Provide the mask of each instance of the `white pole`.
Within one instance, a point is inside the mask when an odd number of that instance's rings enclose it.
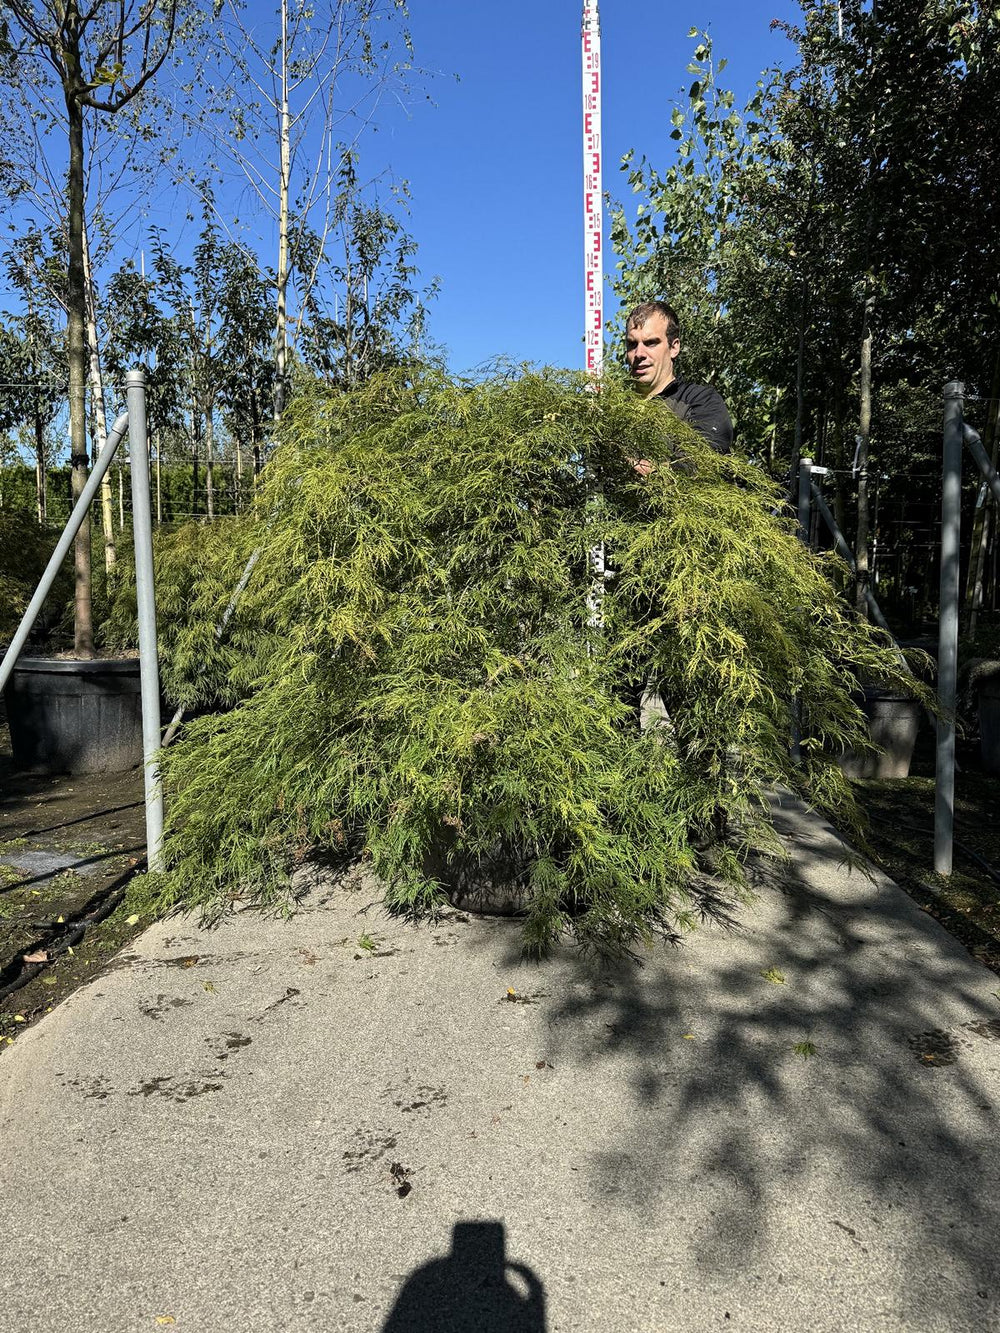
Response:
[[[596,376],[601,372],[603,360],[603,265],[602,232],[603,199],[601,153],[601,42],[598,0],[584,0],[581,37],[582,55],[583,168],[585,318],[586,369]]]

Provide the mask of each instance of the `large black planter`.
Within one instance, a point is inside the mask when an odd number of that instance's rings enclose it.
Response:
[[[124,772],[142,762],[142,730],[139,659],[80,660],[55,658],[20,658],[4,691],[15,767],[30,773],[77,773]]]
[[[892,691],[869,688],[864,691],[863,710],[867,718],[872,742],[882,753],[861,757],[849,751],[841,757],[840,766],[847,777],[857,779],[908,777],[922,712],[920,703],[911,697]]]
[[[453,852],[453,844],[442,843],[425,860],[425,870],[442,884],[450,902],[458,909],[486,915],[519,916],[525,913],[532,893],[529,880],[530,865],[525,854],[497,844],[491,852],[478,857]]]
[[[987,772],[1000,775],[1000,664],[992,663],[989,669],[981,673],[977,687],[981,750],[983,765]]]

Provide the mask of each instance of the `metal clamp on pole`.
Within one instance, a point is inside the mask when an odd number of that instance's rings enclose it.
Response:
[[[163,800],[158,758],[160,747],[161,721],[152,540],[145,388],[145,373],[135,368],[126,374],[126,391],[129,420],[130,452],[140,665],[147,855],[147,865],[152,872],[164,869],[163,848]]]
[[[953,850],[955,763],[955,710],[957,691],[961,474],[963,431],[964,384],[952,380],[944,388],[943,466],[939,623],[938,684],[939,717],[937,723],[934,850],[934,868],[936,873],[947,876],[952,872]]]

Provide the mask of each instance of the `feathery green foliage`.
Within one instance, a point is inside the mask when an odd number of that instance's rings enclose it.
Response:
[[[183,533],[160,552],[159,593],[173,694],[188,701],[222,700],[228,710],[194,720],[164,760],[169,792],[168,871],[161,902],[218,910],[237,898],[267,905],[287,900],[289,871],[313,849],[360,849],[387,884],[389,902],[416,911],[438,900],[442,877],[501,855],[523,864],[528,896],[525,942],[539,951],[569,930],[583,943],[621,949],[691,918],[690,893],[707,833],[729,826],[713,854],[713,869],[738,886],[749,850],[772,844],[765,795],[778,782],[856,825],[851,792],[832,759],[839,747],[865,745],[864,725],[851,693],[858,677],[900,684],[900,667],[873,630],[854,619],[831,583],[831,566],[803,549],[764,474],[736,457],[720,457],[665,409],[611,380],[595,394],[580,375],[506,375],[473,387],[439,375],[378,377],[349,395],[316,387],[293,402],[250,518]],[[610,563],[600,629],[592,625],[587,549],[602,540]],[[262,553],[223,646],[212,631],[253,549]],[[645,685],[655,686],[670,716],[659,726],[640,731],[637,703]],[[790,705],[798,698],[803,763],[789,758]],[[639,456],[658,464],[645,481],[631,466]]]
[[[47,565],[56,543],[55,536],[40,527],[33,517],[13,511],[0,510],[0,641],[12,637]],[[60,602],[68,596],[70,582],[64,570],[57,578],[55,588],[47,602],[43,622],[50,623]]]

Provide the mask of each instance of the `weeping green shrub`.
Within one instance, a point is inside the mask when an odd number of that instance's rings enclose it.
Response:
[[[14,510],[0,510],[0,643],[12,638],[43,574],[56,544],[58,534],[41,527],[32,515]],[[62,603],[68,598],[72,585],[71,574],[64,568],[59,574],[38,622],[36,638],[43,638],[58,620]]]
[[[160,903],[219,911],[237,899],[271,906],[287,901],[292,868],[316,849],[355,851],[371,861],[395,906],[420,911],[440,899],[442,881],[501,855],[519,858],[528,895],[525,942],[539,951],[568,931],[583,943],[617,948],[690,923],[700,856],[709,841],[714,872],[739,887],[750,851],[771,844],[766,793],[781,782],[851,828],[859,817],[833,756],[844,747],[864,748],[866,732],[852,693],[858,679],[901,685],[900,667],[876,633],[853,617],[831,582],[832,565],[804,550],[764,474],[740,458],[719,456],[666,410],[612,381],[594,394],[580,376],[548,373],[505,377],[472,387],[440,376],[379,377],[346,396],[317,386],[295,400],[249,518],[183,535],[160,558],[160,603],[175,697],[224,699],[227,710],[189,723],[178,746],[166,752],[169,870],[159,886]],[[224,645],[214,642],[213,628],[252,551],[261,553]],[[644,690],[658,694],[668,714],[661,726],[640,731],[637,705]],[[603,544],[609,571],[596,615],[587,550]],[[796,700],[803,762],[789,759],[792,700]],[[658,465],[644,481],[631,464],[641,456]]]

